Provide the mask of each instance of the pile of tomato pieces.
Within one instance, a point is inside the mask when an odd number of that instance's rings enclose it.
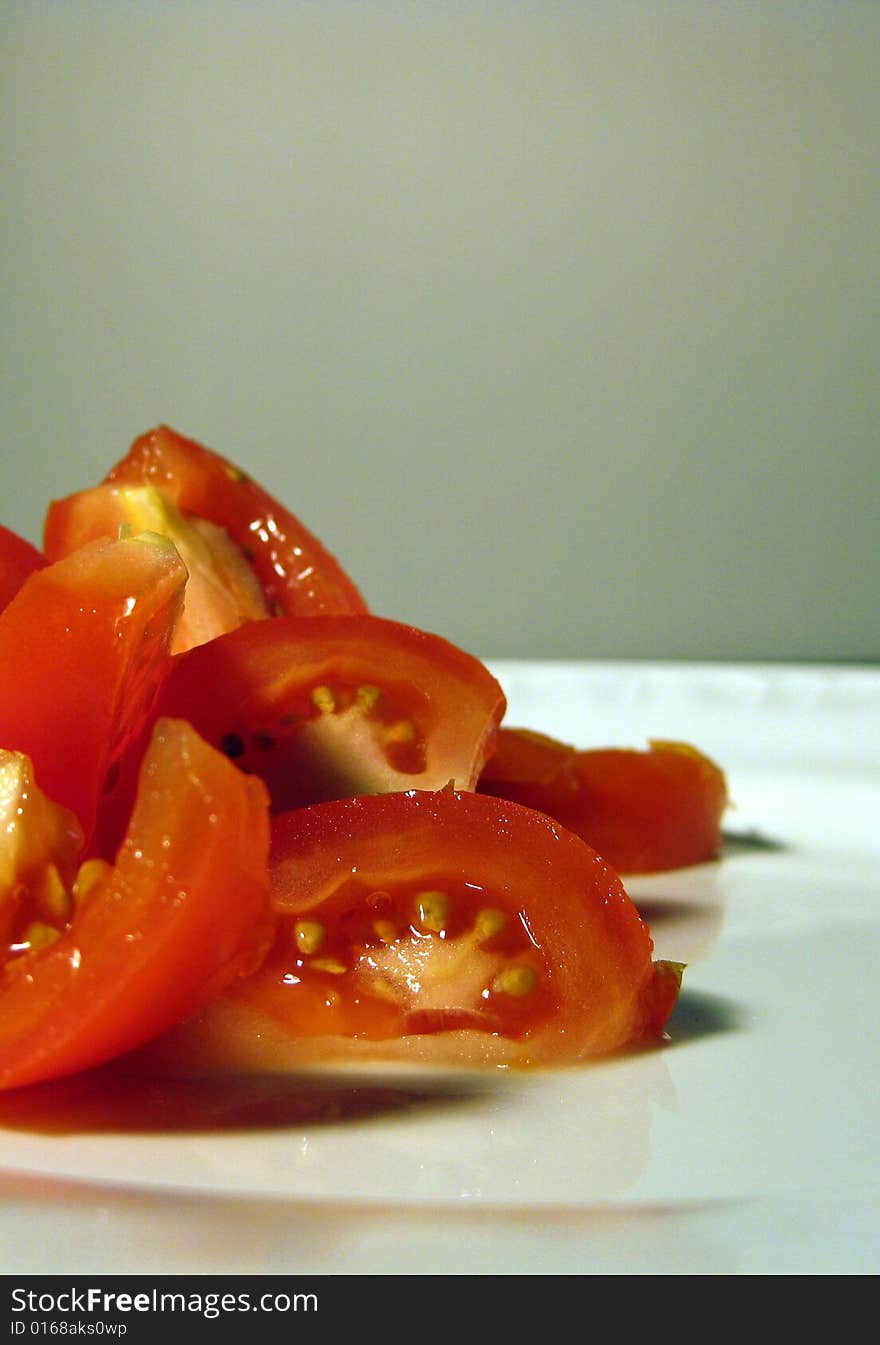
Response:
[[[504,690],[479,660],[440,637],[373,614],[340,563],[286,508],[221,455],[162,426],[139,438],[101,484],[49,505],[41,551],[3,527],[0,541],[0,1088],[11,1088],[67,1075],[131,1052],[152,1069],[281,1071],[303,1062],[374,1058],[462,1065],[560,1065],[661,1039],[678,995],[681,965],[653,960],[651,935],[617,875],[694,864],[717,855],[727,793],[722,771],[692,746],[654,742],[647,752],[578,749],[506,724]]]

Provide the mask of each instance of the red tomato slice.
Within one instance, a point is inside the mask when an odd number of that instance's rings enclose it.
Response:
[[[629,874],[655,872],[699,863],[715,857],[721,848],[721,821],[728,802],[726,779],[717,765],[693,747],[679,742],[652,741],[647,752],[625,749],[600,749],[581,751],[529,731],[503,728],[497,736],[495,750],[479,778],[479,791],[545,812],[598,850],[617,871]]]
[[[258,970],[157,1047],[160,1060],[183,1069],[247,1068],[272,1070],[318,1059],[379,1058],[465,1065],[561,1065],[659,1038],[677,998],[681,967],[653,960],[651,935],[613,871],[587,845],[540,814],[482,796],[445,790],[357,798],[288,812],[273,820],[271,873],[274,904],[281,918],[275,946]]]
[[[152,1038],[195,1011],[259,960],[271,935],[267,882],[268,816],[263,785],[242,775],[182,722],[161,722],[144,762],[140,790],[128,833],[113,868],[94,860],[83,866],[73,917],[53,941],[39,948],[9,949],[0,976],[0,1089],[49,1080],[99,1064]]]
[[[248,625],[177,658],[158,699],[157,713],[188,719],[209,742],[225,751],[241,768],[261,776],[269,786],[274,811],[356,794],[439,788],[453,780],[458,788],[473,789],[506,705],[501,687],[480,661],[440,637],[375,616],[349,616],[287,617]]]
[[[303,524],[239,468],[211,450],[163,425],[136,439],[127,456],[110,471],[106,480],[115,484],[147,484],[156,486],[183,513],[220,526],[241,550],[256,574],[271,611],[299,615],[366,612],[364,599],[337,560]],[[57,516],[51,530],[63,527]]]
[[[178,551],[188,574],[182,612],[176,628],[171,652],[179,653],[238,627],[246,621],[267,618],[270,613],[257,577],[237,546],[220,527],[202,520],[184,517],[155,487],[104,484],[51,504],[45,522],[45,545],[48,558],[55,561],[96,540],[118,537],[126,530],[138,533],[150,531],[169,538]]]
[[[0,523],[0,612],[6,607],[28,577],[47,563],[45,557],[30,543]]]
[[[126,540],[96,542],[33,574],[0,616],[0,745],[24,753],[31,759],[38,782],[49,797],[75,813],[89,842],[102,792],[112,785],[118,762],[127,743],[141,730],[170,660],[169,649],[187,575],[175,548],[160,539],[146,537]]]

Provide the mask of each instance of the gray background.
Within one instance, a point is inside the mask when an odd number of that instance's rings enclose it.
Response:
[[[138,433],[163,420],[235,458],[292,508],[344,561],[376,611],[434,630],[485,656],[865,660],[879,658],[878,269],[880,198],[880,4],[612,3],[600,4],[2,4],[2,442],[0,519],[37,541],[46,500],[96,482]]]

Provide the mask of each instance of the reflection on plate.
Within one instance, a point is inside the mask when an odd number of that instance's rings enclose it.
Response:
[[[734,804],[722,861],[627,883],[653,929],[658,955],[688,962],[683,991],[666,1046],[561,1073],[469,1075],[390,1070],[191,1084],[125,1079],[114,1069],[0,1098],[5,1193],[8,1270],[45,1270],[45,1224],[68,1229],[66,1261],[54,1236],[52,1270],[278,1271],[282,1248],[311,1271],[419,1270],[420,1249],[431,1248],[431,1271],[614,1270],[837,1269],[845,1235],[852,1269],[878,1253],[880,1217],[867,1195],[878,1176],[878,1021],[875,986],[880,950],[880,781],[880,673],[862,670],[496,663],[510,700],[509,719],[585,745],[642,745],[648,737],[689,738],[727,768]],[[205,1234],[205,1223],[250,1231],[249,1242]]]

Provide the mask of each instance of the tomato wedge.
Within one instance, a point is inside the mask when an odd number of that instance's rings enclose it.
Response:
[[[271,872],[273,902],[280,919],[275,945],[259,969],[158,1045],[158,1059],[182,1069],[284,1069],[303,1061],[374,1058],[466,1065],[560,1065],[658,1039],[677,1000],[681,967],[653,960],[651,935],[612,869],[584,843],[537,812],[475,794],[444,790],[353,798],[288,812],[273,818]]]
[[[458,788],[472,789],[489,752],[506,703],[500,686],[479,660],[440,637],[376,616],[280,617],[270,622],[251,623],[177,658],[157,701],[157,713],[188,719],[211,744],[223,750],[243,769],[261,776],[269,786],[274,811],[357,794],[440,788],[452,780]]]
[[[47,796],[76,814],[89,844],[100,798],[112,786],[122,752],[142,728],[170,659],[169,649],[187,575],[175,549],[163,539],[147,536],[120,541],[100,541],[32,574],[0,616],[0,746],[22,752],[31,759],[37,780]]]
[[[729,800],[724,774],[714,762],[687,743],[654,740],[646,751],[612,748],[581,751],[535,732],[504,727],[498,734],[493,755],[483,770],[478,787],[481,792],[543,811],[587,841],[619,872],[630,874],[656,872],[703,862],[718,855],[721,845],[721,821]]]
[[[271,614],[258,581],[249,564],[224,529],[200,519],[187,518],[153,486],[119,486],[105,484],[78,493],[51,505],[46,517],[45,540],[47,558],[57,560],[95,540],[116,538],[124,533],[149,531],[167,537],[180,554],[188,575],[182,612],[175,628],[172,652],[179,653],[234,629],[246,621],[266,618]]]
[[[0,523],[0,612],[6,607],[28,577],[46,563],[45,557],[30,543]]]
[[[162,424],[135,440],[128,454],[108,473],[107,480],[113,487],[153,486],[184,516],[217,526],[231,539],[256,576],[271,614],[365,613],[368,606],[347,573],[320,541],[293,515],[242,470],[212,450]],[[58,556],[81,544],[90,528],[101,525],[89,519],[91,510],[97,517],[107,505],[107,497],[94,497],[92,503],[73,496],[53,503],[46,517],[44,545],[48,555]]]
[[[103,1062],[150,1039],[194,1011],[258,961],[271,935],[267,880],[268,814],[264,787],[237,771],[183,722],[164,721],[158,725],[143,766],[141,783],[129,830],[113,867],[93,859],[82,866],[74,891],[74,912],[49,943],[6,946],[0,981],[0,1088],[9,1088],[59,1077]]]

